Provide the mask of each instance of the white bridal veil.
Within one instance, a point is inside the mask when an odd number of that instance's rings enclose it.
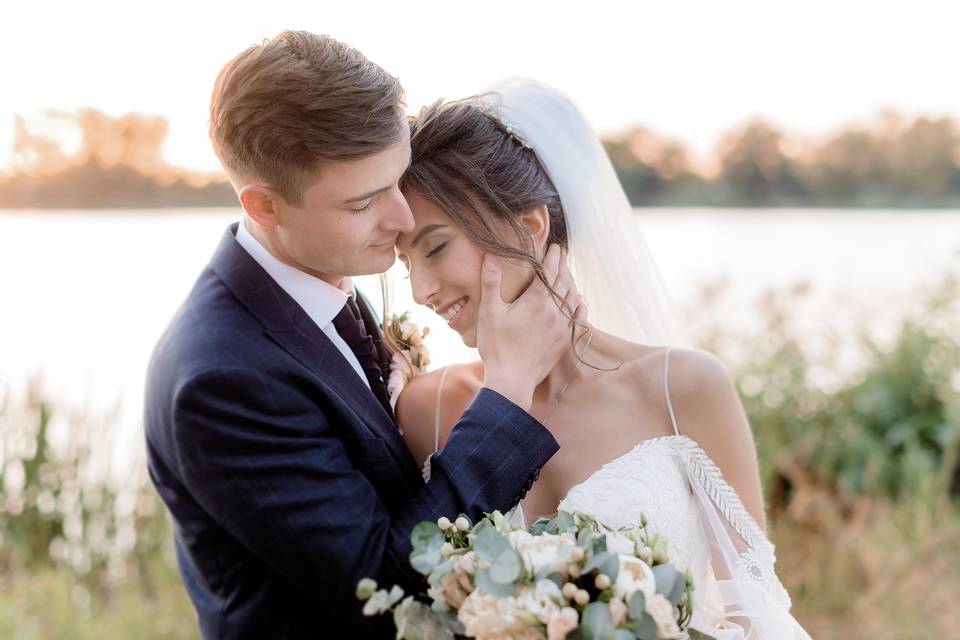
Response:
[[[587,308],[590,324],[631,341],[647,344],[685,346],[689,341],[641,233],[633,211],[597,135],[572,101],[563,93],[530,80],[514,79],[496,85],[480,98],[484,108],[535,153],[559,193],[568,228],[570,266]],[[708,566],[694,569],[696,584],[694,626],[721,640],[784,640],[810,638],[789,613],[790,600],[774,572],[774,549],[717,468],[698,446],[682,448],[680,455],[699,511],[702,536],[693,536],[707,545]]]

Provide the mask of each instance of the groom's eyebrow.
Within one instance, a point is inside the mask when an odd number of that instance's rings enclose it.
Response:
[[[350,204],[366,200],[376,195],[389,189],[391,186],[386,186],[369,192],[362,195],[345,200],[343,204]]]
[[[425,236],[430,233],[440,228],[446,227],[446,224],[435,223],[426,226],[419,231],[411,243],[411,249],[416,247],[417,243]]]
[[[344,201],[343,204],[350,204],[366,200],[374,196],[391,188],[392,185],[388,185],[353,198]],[[404,174],[412,163],[412,156],[408,161],[407,166],[404,170]]]

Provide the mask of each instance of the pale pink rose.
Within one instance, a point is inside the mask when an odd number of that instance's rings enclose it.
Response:
[[[459,578],[461,577],[456,570],[445,577],[442,581],[444,600],[447,604],[454,608],[460,608],[470,592],[469,590],[464,590],[463,585]],[[467,580],[468,585],[470,580]]]
[[[548,640],[564,640],[568,634],[576,628],[579,622],[578,613],[573,607],[564,607],[550,618],[547,624],[547,636]]]
[[[403,322],[400,327],[400,332],[401,336],[404,341],[409,341],[410,338],[418,332],[416,324],[409,322]]]
[[[620,598],[611,598],[608,604],[608,607],[612,618],[614,627],[618,627],[626,621],[628,609],[625,603]]]
[[[680,629],[677,623],[675,607],[661,594],[656,594],[646,602],[646,610],[655,620],[657,627],[657,637],[671,640],[683,638],[686,635]]]
[[[542,626],[532,626],[516,615],[519,610],[516,600],[512,597],[499,598],[478,590],[471,593],[464,601],[458,612],[457,617],[464,626],[467,635],[482,640],[545,640],[546,636]]]

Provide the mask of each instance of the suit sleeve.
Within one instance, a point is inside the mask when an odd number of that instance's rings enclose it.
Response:
[[[354,624],[365,625],[353,588],[362,577],[372,577],[385,586],[397,583],[409,591],[417,590],[422,578],[409,566],[410,532],[418,522],[465,513],[475,520],[491,510],[509,508],[526,492],[542,465],[559,448],[550,433],[526,413],[492,390],[483,390],[459,422],[442,455],[435,457],[433,477],[405,508],[389,511],[366,476],[352,464],[338,426],[322,413],[307,390],[249,368],[234,367],[197,374],[180,387],[174,398],[176,463],[195,499],[224,529],[303,592]],[[383,464],[397,464],[390,457]]]

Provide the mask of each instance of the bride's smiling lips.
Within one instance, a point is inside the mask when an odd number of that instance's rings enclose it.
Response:
[[[451,328],[455,328],[456,324],[462,319],[463,314],[463,310],[469,300],[469,296],[465,296],[458,299],[440,306],[435,309],[436,313],[442,317],[448,324]]]

